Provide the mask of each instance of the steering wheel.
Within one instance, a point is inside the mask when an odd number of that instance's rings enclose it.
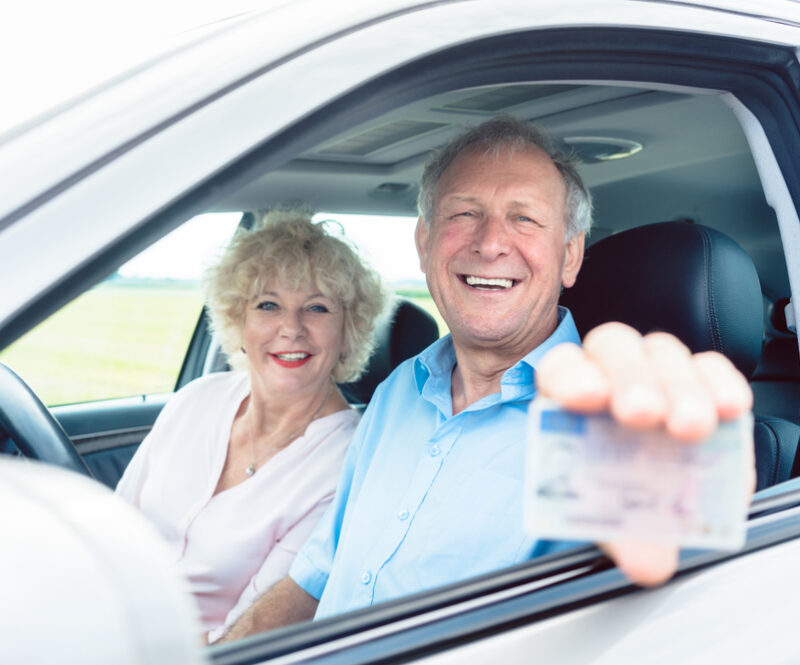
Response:
[[[73,445],[66,433],[47,408],[24,381],[6,365],[0,363],[0,432],[10,437],[24,456],[60,466],[90,477],[92,473]]]

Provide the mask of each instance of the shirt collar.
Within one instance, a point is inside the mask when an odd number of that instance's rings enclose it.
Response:
[[[580,338],[571,313],[566,307],[558,306],[559,324],[554,332],[541,344],[532,350],[505,372],[501,380],[500,402],[533,397],[534,391],[534,375],[536,367],[545,353],[558,344],[569,342],[580,344]],[[451,336],[448,334],[435,342],[417,356],[414,362],[414,376],[418,392],[424,397],[430,399],[429,396],[438,395],[450,402],[451,377],[456,358]],[[497,401],[496,395],[493,401]]]

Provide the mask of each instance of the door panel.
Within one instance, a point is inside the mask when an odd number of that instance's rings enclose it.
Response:
[[[142,440],[148,433],[171,393],[140,397],[56,407],[51,410],[69,436],[97,479],[113,489]]]

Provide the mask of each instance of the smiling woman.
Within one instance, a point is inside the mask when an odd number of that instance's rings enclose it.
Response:
[[[382,308],[383,296],[378,279],[359,259],[343,239],[333,237],[299,211],[277,211],[252,230],[240,229],[217,262],[205,274],[206,303],[222,346],[237,371],[212,374],[189,383],[169,401],[126,470],[116,490],[149,517],[176,552],[175,566],[188,580],[199,606],[204,633],[215,634],[237,619],[255,598],[285,575],[292,558],[332,498],[343,456],[358,418],[334,383],[358,378],[370,354],[375,320]]]

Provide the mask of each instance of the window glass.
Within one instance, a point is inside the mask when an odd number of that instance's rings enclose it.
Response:
[[[417,221],[416,217],[377,216],[369,215],[349,215],[329,213],[319,213],[314,217],[314,221],[332,220],[340,224],[346,235],[357,247],[358,251],[380,275],[387,289],[391,292],[414,301],[433,315],[437,322],[440,335],[446,334],[448,330],[428,291],[424,274],[420,269],[414,239],[414,229]]]
[[[0,359],[23,377],[46,404],[55,405],[172,391],[202,307],[202,298],[199,281],[204,265],[233,234],[241,213],[198,215],[124,265],[108,279],[70,303],[2,352]]]

